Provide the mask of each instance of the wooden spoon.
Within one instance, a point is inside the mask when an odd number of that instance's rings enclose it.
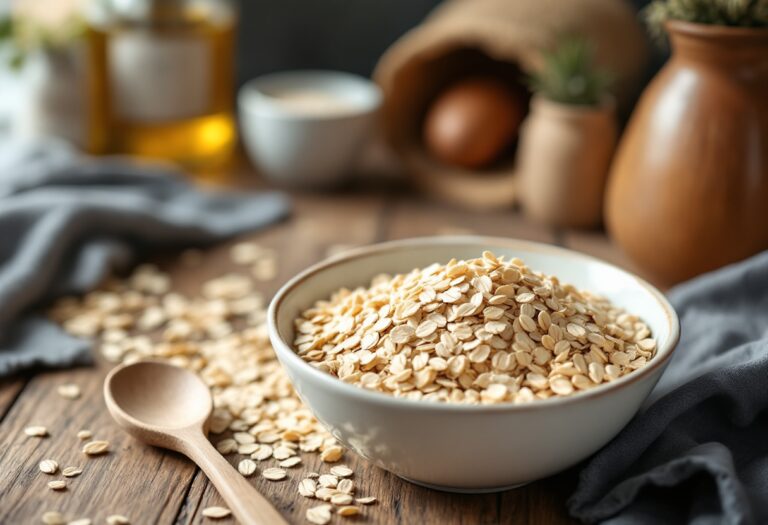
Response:
[[[208,421],[214,406],[209,389],[197,375],[182,368],[155,361],[145,361],[127,365],[119,366],[112,370],[105,379],[104,392],[107,407],[118,424],[137,439],[152,445],[177,451],[187,456],[204,471],[240,522],[247,524],[279,525],[287,523],[277,510],[226,461],[207,439]]]

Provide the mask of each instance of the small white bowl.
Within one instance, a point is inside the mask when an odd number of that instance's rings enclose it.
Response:
[[[240,121],[245,148],[258,171],[278,184],[306,188],[333,187],[343,181],[361,148],[372,135],[376,112],[381,104],[381,91],[372,81],[356,75],[332,71],[291,71],[265,75],[249,81],[241,88],[238,98]],[[291,105],[283,97],[293,92],[302,92],[327,97],[339,103],[324,109]]]
[[[442,490],[476,492],[501,490],[548,476],[576,464],[602,447],[630,421],[661,375],[678,341],[679,321],[673,308],[659,291],[641,279],[614,266],[582,254],[550,246],[508,239],[469,236],[414,239],[392,242],[359,249],[311,267],[286,283],[273,299],[268,314],[270,337],[277,355],[302,400],[339,441],[382,468],[413,482]],[[401,399],[348,384],[307,364],[292,350],[295,318],[318,299],[325,299],[338,288],[366,285],[376,273],[402,273],[437,262],[478,257],[486,248],[498,255],[522,258],[532,269],[560,277],[562,281],[610,298],[616,304],[640,316],[648,323],[658,343],[657,353],[647,366],[615,381],[566,398],[556,398],[519,405],[468,406]]]

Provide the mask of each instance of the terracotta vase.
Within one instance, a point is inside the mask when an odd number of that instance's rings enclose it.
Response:
[[[616,129],[614,105],[612,100],[598,106],[577,106],[558,103],[537,96],[532,99],[531,111],[522,128],[517,160],[519,199],[526,214],[538,221],[551,225],[569,227],[593,227],[601,224],[605,183],[616,142]]]
[[[738,28],[671,22],[667,26],[673,52],[672,57],[644,92],[623,136],[611,171],[606,206],[607,223],[611,234],[635,262],[661,283],[671,284],[744,258],[768,247],[768,29]]]

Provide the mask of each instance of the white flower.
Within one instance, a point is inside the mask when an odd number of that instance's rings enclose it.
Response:
[[[82,18],[87,0],[12,0],[11,9],[12,17],[16,20],[22,20],[26,23],[33,24],[45,31],[56,31],[62,27]]]
[[[11,0],[10,13],[12,24],[12,41],[20,57],[40,49],[45,49],[65,47],[75,40],[82,36],[85,25],[85,9],[90,0]]]

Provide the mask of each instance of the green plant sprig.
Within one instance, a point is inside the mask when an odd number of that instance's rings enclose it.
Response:
[[[552,50],[543,53],[543,67],[529,76],[529,85],[533,91],[555,102],[572,105],[585,105],[592,106],[600,104],[609,93],[609,88],[612,82],[612,76],[607,72],[595,67],[592,47],[588,41],[579,37],[565,37]]]
[[[658,39],[664,40],[664,22],[671,20],[678,20],[701,24],[746,27],[768,27],[768,0],[654,0],[643,11],[644,18],[653,36]]]

